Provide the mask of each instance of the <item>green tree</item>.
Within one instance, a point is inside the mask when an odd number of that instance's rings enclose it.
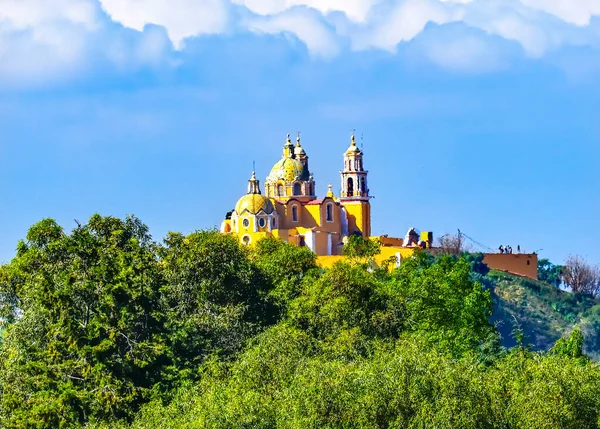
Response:
[[[379,240],[375,239],[367,239],[359,235],[352,234],[348,237],[348,241],[344,245],[342,250],[344,255],[352,261],[353,263],[366,264],[372,261],[374,257],[381,252],[380,248],[381,244]]]
[[[321,270],[317,267],[316,256],[310,249],[289,244],[279,239],[273,238],[266,238],[257,242],[251,250],[251,257],[264,276],[268,279],[273,288],[270,294],[276,304],[284,310],[289,302],[300,294],[302,280],[307,276],[318,277]]]
[[[584,338],[583,334],[577,325],[568,337],[564,337],[559,339],[551,350],[554,353],[561,356],[567,356],[573,358],[584,358],[585,356],[583,352]]]
[[[484,346],[489,347],[498,342],[497,333],[489,322],[493,306],[489,290],[485,290],[479,282],[472,282],[471,265],[464,257],[457,259],[449,255],[442,255],[434,264],[434,259],[424,251],[417,251],[413,257],[404,260],[402,265],[393,272],[392,281],[397,292],[406,303],[406,325],[410,330],[418,332],[432,342],[447,348],[455,353],[461,353]]]
[[[554,286],[559,287],[562,282],[561,278],[563,267],[558,265],[555,265],[548,260],[550,259],[540,259],[538,262],[538,279]]]
[[[107,419],[129,416],[149,395],[160,377],[160,369],[168,358],[162,330],[163,319],[159,291],[163,282],[153,243],[145,225],[132,216],[124,220],[94,215],[89,222],[66,234],[53,220],[47,219],[31,227],[24,242],[20,244],[17,256],[2,272],[3,289],[9,284],[19,316],[7,327],[0,350],[0,420],[5,427],[70,427],[95,419]]]
[[[196,232],[186,236],[175,233],[169,233],[160,250],[161,262],[166,283],[163,289],[166,312],[166,326],[173,355],[177,380],[197,379],[199,366],[210,354],[217,353],[224,357],[230,357],[240,350],[246,340],[258,332],[262,326],[274,323],[277,313],[267,298],[272,287],[268,280],[250,260],[246,251],[233,236],[210,230]]]

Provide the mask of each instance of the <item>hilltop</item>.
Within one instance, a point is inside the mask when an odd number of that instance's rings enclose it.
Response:
[[[515,326],[515,320],[523,331],[525,336],[525,342],[530,345],[533,350],[549,350],[559,338],[570,333],[576,325],[580,327],[584,335],[585,340],[584,349],[587,354],[597,360],[600,356],[600,342],[597,337],[600,332],[600,300],[590,298],[584,295],[571,293],[543,282],[513,275],[508,273],[492,270],[481,281],[492,291],[492,297],[494,304],[494,312],[491,318],[492,323],[495,323],[503,338],[503,345],[507,347],[514,347],[516,343],[511,333]]]

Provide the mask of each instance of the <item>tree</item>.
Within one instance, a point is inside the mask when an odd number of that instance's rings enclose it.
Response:
[[[168,360],[164,335],[160,291],[163,281],[153,243],[146,227],[137,218],[129,217],[125,220],[94,215],[87,224],[78,227],[68,234],[53,220],[46,219],[31,227],[24,242],[20,242],[17,257],[1,271],[0,280],[4,290],[10,285],[11,301],[18,309],[14,322],[7,327],[0,349],[0,420],[4,427],[56,427],[75,426],[91,420],[127,417],[148,398],[153,388],[160,380],[161,369]]]
[[[381,244],[379,240],[375,239],[366,239],[362,236],[353,234],[348,237],[348,241],[344,245],[342,250],[344,255],[350,259],[354,263],[366,264],[372,261],[373,257],[381,252],[380,248]]]
[[[230,358],[241,349],[246,340],[257,333],[263,325],[273,323],[277,314],[266,298],[272,287],[268,280],[250,260],[247,252],[233,236],[222,234],[215,230],[196,231],[187,236],[177,233],[169,233],[159,251],[166,283],[163,289],[166,315],[166,329],[173,355],[175,369],[180,372],[176,376],[180,381],[199,378],[200,365],[212,354],[218,354],[224,358]]]
[[[276,238],[264,238],[256,243],[251,249],[251,258],[262,273],[264,277],[268,279],[272,287],[270,296],[282,311],[286,309],[289,302],[300,294],[302,280],[307,276],[313,275],[318,276],[320,271],[317,265],[317,257],[309,248],[292,245]]]
[[[561,271],[563,282],[574,292],[594,297],[597,296],[600,291],[600,272],[598,268],[590,265],[580,256],[576,255],[572,255],[567,258]]]
[[[560,287],[563,267],[552,263],[547,259],[543,258],[538,261],[538,279],[556,287]]]
[[[451,234],[446,234],[439,237],[437,241],[438,241],[437,252],[445,254],[459,255],[470,250],[470,246],[465,242],[461,234],[460,233],[455,235]]]
[[[402,265],[392,273],[392,280],[395,288],[406,303],[406,325],[430,341],[444,347],[457,354],[480,347],[489,342],[497,343],[499,339],[495,330],[488,321],[492,313],[492,302],[489,290],[485,290],[481,284],[472,280],[471,266],[465,257],[457,258],[450,255],[443,255],[435,261],[425,251],[417,251],[411,258],[405,259]]]
[[[564,356],[575,358],[580,358],[584,357],[583,349],[584,341],[584,337],[579,327],[577,325],[572,332],[568,337],[560,338],[555,344],[551,351],[552,352],[559,355]]]

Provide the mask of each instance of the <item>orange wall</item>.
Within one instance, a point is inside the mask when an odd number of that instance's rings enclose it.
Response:
[[[538,280],[537,268],[538,266],[538,258],[537,254],[501,254],[486,254],[483,261],[490,269],[494,269],[504,271]]]

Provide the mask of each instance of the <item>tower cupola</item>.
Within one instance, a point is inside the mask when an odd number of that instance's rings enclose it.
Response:
[[[341,188],[341,199],[364,200],[370,199],[367,179],[368,171],[364,170],[363,161],[363,154],[361,149],[356,145],[354,132],[351,137],[351,143],[344,155],[344,168],[341,172],[342,185]]]

